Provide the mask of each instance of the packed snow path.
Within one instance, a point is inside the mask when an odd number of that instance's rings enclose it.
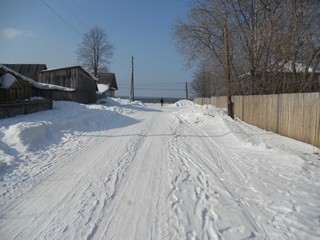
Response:
[[[320,239],[320,161],[316,149],[311,146],[229,119],[222,110],[207,106],[197,106],[185,101],[162,107],[156,104],[145,106],[109,100],[106,105],[78,105],[71,103],[55,103],[56,110],[0,121],[1,155],[3,159],[1,163],[0,239],[14,239],[195,239]]]

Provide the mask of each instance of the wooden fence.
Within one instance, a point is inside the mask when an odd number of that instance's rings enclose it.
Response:
[[[23,102],[5,103],[1,103],[0,106],[0,119],[12,117],[17,115],[21,115],[26,114],[52,109],[52,100],[39,100],[35,101]]]
[[[266,130],[278,133],[282,135],[308,143],[320,148],[320,92],[314,93],[301,93],[291,94],[269,95],[237,96],[233,96],[232,100],[234,103],[234,112],[237,117],[246,122]],[[222,97],[200,98],[195,99],[194,102],[198,104],[210,104],[220,108],[227,108],[227,97],[223,96]]]

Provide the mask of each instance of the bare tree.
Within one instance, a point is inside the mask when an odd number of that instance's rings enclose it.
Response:
[[[290,19],[289,32],[291,33],[289,39],[291,48],[288,49],[293,76],[292,76],[297,87],[295,88],[299,91],[304,91],[307,89],[312,90],[312,86],[315,81],[315,73],[319,66],[320,58],[320,25],[319,27],[320,19],[320,1],[306,1],[290,0],[288,6],[288,12],[287,19]]]
[[[231,77],[232,94],[263,94],[310,91],[319,91],[320,44],[320,0],[248,0],[244,1],[234,0],[192,0],[194,4],[185,20],[176,22],[174,29],[174,35],[178,48],[190,65],[204,59],[211,62],[219,62],[215,70],[221,72],[226,63],[225,59],[229,60],[228,71],[223,71]],[[223,34],[226,28],[229,42],[224,42],[225,38]],[[224,55],[226,44],[229,44],[229,54]],[[230,59],[224,58],[225,55]]]
[[[78,60],[87,70],[92,71],[96,78],[100,67],[107,67],[103,64],[109,64],[110,60],[113,55],[113,45],[109,43],[106,32],[102,29],[98,27],[93,27],[89,32],[84,34],[83,41],[79,46],[77,54],[78,54]]]
[[[191,91],[198,97],[208,97],[225,94],[225,86],[223,78],[223,72],[218,71],[219,69],[210,62],[206,61],[201,61],[197,69],[194,74],[193,79],[191,83]]]

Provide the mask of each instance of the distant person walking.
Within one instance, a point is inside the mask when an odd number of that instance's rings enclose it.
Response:
[[[164,100],[162,97],[160,101],[161,105],[162,106],[163,106]]]

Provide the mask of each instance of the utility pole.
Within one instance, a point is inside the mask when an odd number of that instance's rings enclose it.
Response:
[[[187,81],[185,86],[186,94],[186,98],[188,101],[188,85]]]
[[[224,47],[225,69],[225,75],[228,91],[227,97],[228,107],[228,116],[229,116],[233,119],[234,119],[234,115],[233,106],[234,105],[232,101],[231,92],[231,69],[230,64],[229,45],[229,38],[227,28],[228,27],[224,26]]]
[[[132,70],[131,79],[131,83],[130,98],[130,102],[133,102],[134,100],[134,59],[132,55]]]

